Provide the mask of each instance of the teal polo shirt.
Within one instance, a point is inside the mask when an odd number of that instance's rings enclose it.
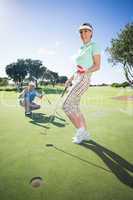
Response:
[[[90,68],[93,64],[93,56],[99,54],[100,54],[100,49],[98,45],[94,42],[90,42],[86,44],[85,44],[82,46],[81,47],[75,61],[76,61],[76,65],[79,65],[83,67],[84,68]]]

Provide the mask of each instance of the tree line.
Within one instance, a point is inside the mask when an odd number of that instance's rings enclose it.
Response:
[[[42,83],[40,84],[46,83],[50,83],[54,86],[57,83],[66,83],[64,82],[68,79],[67,78],[66,76],[59,76],[57,72],[53,72],[43,65],[42,61],[38,60],[26,59],[18,59],[17,62],[14,62],[6,66],[5,70],[7,75],[11,79],[17,84],[22,84],[24,80],[33,81],[37,84],[35,85],[38,86],[38,82]]]

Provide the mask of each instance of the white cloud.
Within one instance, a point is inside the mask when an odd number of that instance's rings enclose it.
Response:
[[[39,48],[37,52],[38,55],[41,56],[52,56],[56,54],[56,51],[54,50],[52,50],[44,48]]]
[[[60,41],[56,41],[52,49],[47,49],[49,48],[42,47],[38,49],[37,54],[40,56],[52,56],[57,55],[57,52],[62,44],[62,42]]]

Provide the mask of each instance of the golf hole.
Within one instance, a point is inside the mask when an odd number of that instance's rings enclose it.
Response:
[[[34,177],[30,180],[30,184],[33,188],[37,188],[40,187],[43,183],[43,181],[42,177]]]

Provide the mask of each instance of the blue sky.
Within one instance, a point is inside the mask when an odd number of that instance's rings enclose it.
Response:
[[[19,58],[29,58],[42,60],[44,65],[50,69],[59,73],[59,75],[65,75],[69,76],[73,70],[74,64],[74,56],[82,44],[77,30],[78,30],[79,25],[85,22],[90,22],[94,28],[94,33],[93,40],[99,44],[101,48],[102,59],[101,70],[93,74],[92,83],[102,83],[121,82],[126,80],[120,66],[114,67],[107,61],[108,56],[105,52],[106,47],[110,45],[111,39],[116,37],[118,32],[129,22],[133,21],[133,17],[132,10],[133,4],[131,0],[101,0],[103,1],[95,0],[47,0],[0,0],[0,76],[5,76],[4,68],[8,64],[15,61]]]

